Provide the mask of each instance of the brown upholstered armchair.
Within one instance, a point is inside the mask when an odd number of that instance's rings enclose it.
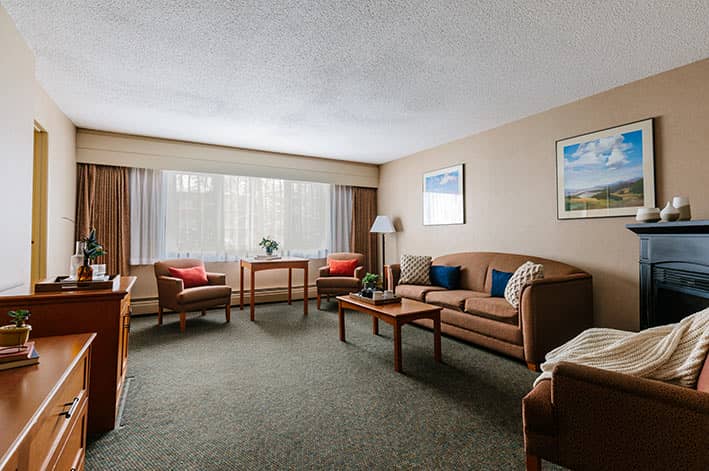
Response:
[[[523,400],[524,438],[528,470],[540,470],[542,459],[576,470],[656,469],[709,470],[709,384],[703,378],[709,371],[706,362],[697,390],[614,372],[568,363],[561,363],[554,368],[552,379],[540,382]]]
[[[163,309],[169,309],[180,313],[180,331],[184,333],[186,321],[186,312],[199,310],[204,316],[207,309],[224,306],[225,310],[226,322],[230,322],[230,312],[232,288],[226,284],[226,275],[217,273],[207,273],[208,285],[189,288],[184,288],[184,284],[182,279],[170,276],[169,267],[178,268],[189,268],[203,265],[202,261],[195,259],[176,259],[156,262],[154,266],[155,275],[157,282],[159,300],[158,317],[158,325],[162,325]]]
[[[317,308],[320,309],[321,305],[321,298],[324,294],[328,300],[331,295],[336,295],[347,294],[359,290],[361,286],[361,281],[365,274],[364,265],[365,258],[363,254],[357,253],[332,253],[327,257],[328,263],[331,259],[338,260],[347,260],[358,259],[358,265],[355,270],[353,277],[341,276],[331,276],[329,272],[329,265],[319,269],[319,276],[316,280],[317,294]]]

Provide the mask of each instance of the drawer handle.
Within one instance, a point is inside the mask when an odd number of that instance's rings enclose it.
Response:
[[[79,402],[79,398],[75,397],[73,401],[70,403],[64,404],[64,406],[71,406],[68,411],[64,412],[63,415],[64,415],[66,419],[70,419],[75,412],[77,407],[78,407]]]

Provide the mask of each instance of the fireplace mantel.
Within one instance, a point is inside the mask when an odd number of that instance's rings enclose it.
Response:
[[[641,329],[678,321],[682,318],[709,305],[709,220],[631,224],[625,226],[640,237],[640,325]]]

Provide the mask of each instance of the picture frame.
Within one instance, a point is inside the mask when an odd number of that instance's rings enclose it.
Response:
[[[569,219],[634,216],[640,207],[655,207],[655,191],[653,118],[643,120],[563,139],[556,141],[557,191],[557,219]]]
[[[427,172],[423,174],[423,226],[444,225],[465,224],[464,167],[464,163]]]

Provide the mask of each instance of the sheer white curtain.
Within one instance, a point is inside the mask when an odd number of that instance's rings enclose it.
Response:
[[[267,236],[280,242],[280,254],[322,259],[327,255],[330,238],[331,202],[331,185],[327,184],[252,177],[174,172],[165,172],[166,238],[165,242],[167,257],[194,257],[209,261],[233,261],[245,256],[259,254],[264,251],[257,246],[263,236]]]
[[[352,218],[352,186],[333,185],[331,195],[331,217],[330,240],[330,252],[350,252],[350,241]]]
[[[130,265],[140,265],[151,264],[160,259],[165,257],[165,221],[166,223],[163,187],[164,174],[160,170],[134,168],[130,169],[130,184],[131,240]]]

